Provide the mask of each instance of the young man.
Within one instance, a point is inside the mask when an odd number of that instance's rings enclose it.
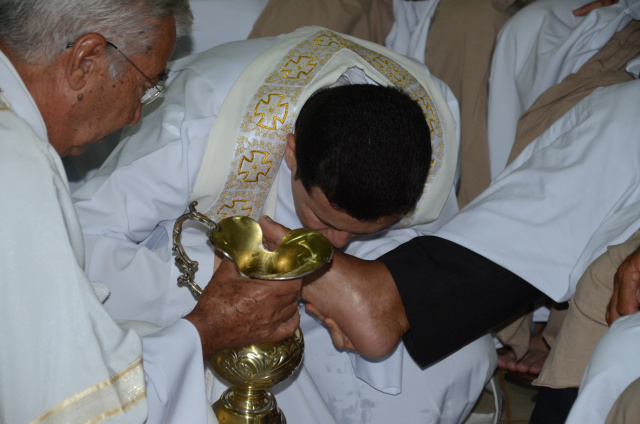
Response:
[[[373,258],[429,229],[440,227],[457,209],[454,195],[457,158],[457,104],[445,85],[431,79],[425,67],[382,47],[311,26],[278,39],[261,39],[232,43],[173,63],[165,103],[146,117],[146,123],[132,130],[94,178],[73,194],[85,231],[88,275],[109,285],[112,295],[106,305],[115,317],[142,318],[165,326],[191,310],[195,301],[186,288],[177,286],[178,272],[171,251],[171,235],[175,220],[193,199],[199,202],[197,208],[215,221],[231,215],[268,216],[293,228],[304,226],[323,232],[335,246],[357,256]],[[422,422],[460,422],[469,412],[496,365],[493,344],[487,337],[461,350],[434,367],[422,371],[405,353],[402,344],[386,359],[377,361],[335,350],[324,327],[304,313],[301,324],[306,342],[303,370],[275,395],[289,422],[311,422],[372,423],[403,419]],[[200,227],[184,228],[182,238],[187,253],[201,265],[195,280],[205,284],[214,266],[214,255]],[[428,122],[433,154],[428,154],[424,127]],[[396,86],[412,98],[408,105],[396,90],[377,86]],[[137,284],[119,284],[125,274],[138,277]],[[213,386],[213,401],[224,388],[218,381]]]

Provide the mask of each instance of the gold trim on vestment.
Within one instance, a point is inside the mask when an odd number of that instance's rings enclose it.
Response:
[[[423,197],[444,163],[445,145],[440,117],[426,89],[412,74],[393,59],[377,51],[372,50],[331,31],[323,29],[312,33],[284,54],[272,68],[240,115],[242,119],[235,137],[235,147],[226,180],[220,193],[204,214],[213,220],[218,221],[228,216],[243,215],[258,219],[275,178],[285,151],[287,133],[292,133],[299,109],[309,94],[305,92],[315,79],[320,77],[325,66],[338,54],[354,54],[360,58],[354,60],[354,66],[368,65],[371,72],[379,72],[381,81],[385,80],[409,95],[420,105],[431,130],[432,155],[431,168],[423,193]],[[424,204],[418,203],[418,207],[399,222],[399,226],[413,225],[414,216]]]
[[[0,91],[0,111],[7,111],[12,109],[9,106],[9,101],[5,93],[1,88]]]
[[[143,368],[143,360],[141,358],[117,374],[66,399],[37,419],[31,424],[75,423],[98,423],[104,420],[123,413],[135,406],[146,397],[145,378]]]

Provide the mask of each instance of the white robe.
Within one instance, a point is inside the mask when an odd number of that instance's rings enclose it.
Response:
[[[571,11],[585,4],[584,0],[536,0],[514,15],[504,26],[499,34],[493,56],[489,86],[488,113],[488,134],[491,176],[493,181],[505,167],[515,138],[518,119],[545,90],[561,81],[568,75],[575,72],[607,43],[613,35],[633,19],[640,19],[640,2],[636,0],[622,0],[617,4],[596,9],[584,17],[575,17]]]
[[[227,93],[238,75],[259,54],[273,43],[274,39],[257,39],[220,46],[195,58],[187,58],[175,64],[176,72],[171,72],[161,109],[144,116],[142,125],[132,129],[95,177],[74,193],[85,236],[88,274],[110,285],[112,293],[106,307],[114,316],[148,320],[163,325],[169,324],[192,309],[196,302],[186,288],[177,286],[178,272],[171,251],[171,236],[175,218],[183,213],[194,188],[209,135]],[[273,391],[290,424],[314,422],[371,423],[405,420],[426,423],[459,423],[470,411],[496,365],[495,350],[490,337],[482,338],[426,370],[420,370],[406,352],[402,344],[385,360],[369,361],[359,356],[336,351],[325,328],[303,311],[301,324],[306,343],[304,364],[298,374]],[[347,247],[347,251],[362,257],[375,257],[429,229],[435,229],[455,213],[457,207],[452,187],[440,219],[424,228],[401,228],[355,240]],[[183,230],[182,243],[192,259],[201,265],[195,279],[201,287],[207,284],[213,267],[213,255],[200,226],[193,225]],[[289,169],[283,161],[278,172],[275,220],[294,229],[301,226],[293,207]],[[457,103],[445,85],[437,83],[444,94],[457,122]],[[216,380],[211,394],[214,398],[226,387]],[[135,285],[123,284],[124,276],[137,280]]]
[[[590,422],[604,423],[612,407],[618,398],[628,386],[640,377],[640,312],[617,319],[598,343],[586,368],[580,386],[578,395],[565,424],[579,424]]]
[[[0,130],[3,150],[0,156],[0,182],[3,188],[3,199],[0,203],[0,232],[3,238],[3,253],[0,260],[0,317],[2,324],[0,339],[0,423],[30,422],[39,418],[41,422],[87,422],[110,417],[112,423],[206,422],[211,415],[202,392],[204,385],[201,346],[197,330],[188,322],[180,319],[164,330],[147,323],[116,323],[102,306],[106,287],[97,285],[95,290],[82,269],[84,258],[82,234],[60,158],[48,141],[45,124],[35,103],[9,60],[0,51],[0,105]],[[147,335],[142,338],[136,331]]]
[[[640,200],[640,145],[637,141],[640,130],[640,80],[597,89],[571,109],[525,149],[496,179],[488,189],[439,230],[436,234],[473,250],[520,276],[557,302],[566,300],[575,292],[575,284],[593,256],[593,247],[601,237],[605,237],[612,219]]]

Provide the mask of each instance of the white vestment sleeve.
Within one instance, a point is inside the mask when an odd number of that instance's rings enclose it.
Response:
[[[206,395],[202,353],[200,339],[197,331],[193,325],[186,320],[181,319],[172,325],[142,337],[144,366],[147,384],[147,398],[149,409],[147,424],[158,423],[207,423],[210,407]]]
[[[111,289],[111,295],[104,306],[116,318],[143,320],[165,326],[188,313],[194,305],[189,289],[177,285],[178,270],[171,249],[171,236],[175,219],[183,213],[200,165],[200,159],[215,116],[194,116],[193,108],[203,115],[208,111],[196,101],[188,103],[192,109],[170,105],[183,105],[182,96],[194,96],[197,91],[205,98],[216,95],[202,80],[197,79],[198,84],[191,83],[188,70],[173,77],[171,89],[163,100],[167,105],[163,111],[144,117],[146,125],[131,130],[136,137],[145,137],[146,143],[129,143],[125,137],[95,176],[73,194],[83,229],[87,261],[85,268],[89,278],[103,282]],[[185,224],[184,245],[192,259],[199,261],[201,271],[196,277],[207,282],[213,271],[212,259],[207,260],[212,248],[207,245],[203,225],[190,228]]]
[[[590,422],[604,423],[613,405],[625,389],[635,380],[640,377],[640,312],[632,315],[622,317],[615,321],[610,328],[599,341],[585,370],[580,386],[578,395],[565,424],[579,424]]]
[[[592,236],[607,220],[626,207],[640,200],[640,170],[636,161],[640,154],[640,146],[637,142],[639,119],[640,80],[598,89],[581,101],[528,146],[483,193],[435,234],[471,249],[520,276],[556,301],[564,301],[573,294],[574,288],[570,283],[569,277]]]
[[[124,130],[123,139],[100,169],[86,184],[74,191],[73,197],[83,229],[87,261],[85,268],[89,278],[106,283],[112,292],[104,307],[116,318],[143,320],[166,326],[188,313],[195,303],[188,289],[177,285],[178,270],[171,250],[173,223],[185,211],[198,174],[209,135],[228,92],[242,70],[266,47],[274,43],[270,38],[241,43],[230,43],[198,56],[191,56],[169,64],[169,68],[179,70],[170,74],[162,100],[146,109],[141,124]],[[191,259],[200,263],[195,281],[203,288],[213,273],[212,247],[206,242],[205,227],[197,223],[188,223],[183,228],[182,243]]]

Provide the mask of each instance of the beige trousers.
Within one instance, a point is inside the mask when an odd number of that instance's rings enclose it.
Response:
[[[570,301],[567,315],[539,377],[533,384],[555,388],[578,387],[585,369],[596,345],[605,332],[609,328],[605,318],[606,309],[613,292],[613,279],[618,267],[640,244],[640,229],[623,244],[611,246],[589,266],[577,284],[576,292]]]
[[[461,118],[460,181],[457,193],[458,203],[461,209],[487,188],[490,182],[489,157],[487,135],[487,119],[488,81],[492,55],[497,34],[510,16],[507,10],[514,0],[440,0],[428,35],[425,56],[425,63],[434,76],[444,81],[450,88],[459,101]]]
[[[640,379],[638,379],[628,386],[615,403],[610,411],[605,423],[608,424],[637,424],[640,418],[640,402],[637,401],[640,399]]]
[[[311,25],[318,25],[334,31],[350,35],[383,45],[387,35],[390,31],[394,21],[393,14],[393,0],[271,0],[256,21],[248,38],[254,38],[272,36],[291,32],[300,27]]]

